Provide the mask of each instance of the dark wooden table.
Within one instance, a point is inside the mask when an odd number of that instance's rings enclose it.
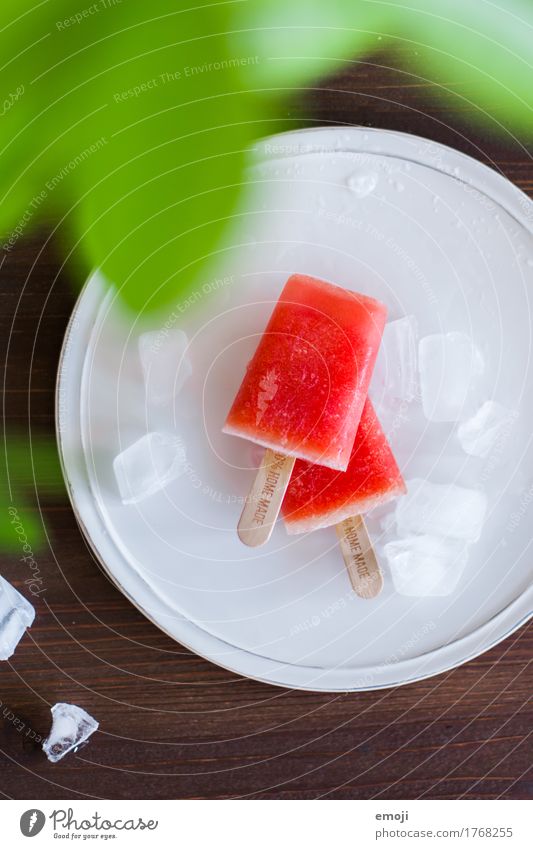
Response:
[[[333,798],[529,798],[533,793],[532,749],[527,737],[532,725],[530,662],[533,632],[527,625],[491,651],[460,668],[421,683],[375,693],[328,695],[286,691],[242,679],[196,657],[159,632],[111,585],[88,550],[67,502],[59,497],[43,496],[39,502],[51,537],[37,558],[46,589],[37,602],[37,620],[10,663],[0,664],[0,793],[9,798]],[[495,167],[533,196],[533,164],[527,143],[474,124],[475,109],[461,100],[443,100],[437,88],[411,75],[409,50],[345,66],[336,76],[300,96],[294,112],[308,123],[350,123],[404,130],[453,145]],[[8,345],[5,409],[9,426],[38,433],[54,434],[54,379],[62,337],[74,302],[77,270],[62,268],[61,247],[44,233],[20,241],[0,270],[2,354]],[[48,763],[32,737],[49,730],[49,706],[59,700],[84,705],[102,725],[87,747],[55,766]],[[1,573],[20,586],[20,554],[1,554]]]

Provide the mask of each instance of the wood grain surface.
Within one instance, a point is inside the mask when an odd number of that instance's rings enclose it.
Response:
[[[532,749],[529,736],[532,726],[530,662],[533,642],[533,629],[527,625],[486,654],[460,668],[421,683],[373,693],[330,695],[286,691],[239,678],[193,655],[159,632],[111,585],[88,550],[66,499],[40,495],[34,509],[43,511],[50,543],[36,556],[46,589],[36,602],[37,620],[10,662],[0,664],[0,793],[7,798],[26,799],[85,798],[381,798],[386,799],[529,798],[533,791]],[[351,123],[408,131],[450,144],[493,166],[533,196],[531,147],[510,135],[475,126],[476,109],[468,101],[444,99],[439,89],[411,74],[408,50],[345,65],[337,75],[301,93],[291,112],[308,124]],[[61,243],[46,232],[21,239],[5,259],[0,272],[2,362],[6,362],[4,412],[8,425],[27,432],[54,435],[54,378],[62,339],[82,270],[63,266]],[[49,731],[49,706],[59,700],[80,704],[100,721],[100,730],[86,747],[57,765],[48,764],[33,737]],[[0,572],[20,587],[24,569],[17,553],[1,556]]]

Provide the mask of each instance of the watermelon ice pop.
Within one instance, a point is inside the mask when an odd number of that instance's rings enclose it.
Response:
[[[297,460],[282,506],[282,513],[288,534],[298,534],[337,524],[350,517],[368,512],[372,508],[406,492],[405,484],[391,449],[381,427],[371,402],[367,399],[346,472],[341,473],[301,460]]]
[[[365,598],[374,598],[383,587],[383,578],[362,518],[361,514],[406,492],[404,481],[371,403],[366,400],[347,471],[342,473],[303,461],[297,461],[281,507],[288,534],[296,534],[335,525],[345,563],[355,592]]]
[[[223,429],[227,433],[244,437],[283,454],[298,457],[337,470],[346,470],[368,389],[386,318],[386,307],[378,301],[311,277],[295,274],[288,279],[239,388]]]
[[[265,455],[239,521],[238,531],[241,541],[250,546],[262,545],[268,540],[279,511],[296,457],[337,470],[347,469],[386,318],[386,308],[378,301],[311,277],[295,274],[287,281],[240,386],[223,428],[225,432],[247,438],[266,447]]]

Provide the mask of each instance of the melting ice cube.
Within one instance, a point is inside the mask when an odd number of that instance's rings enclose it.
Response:
[[[468,560],[468,546],[461,540],[428,535],[411,535],[385,544],[384,551],[391,573],[395,588],[399,594],[413,597],[446,596],[453,592],[457,586]]]
[[[114,459],[113,467],[122,502],[126,504],[136,503],[141,501],[162,489],[182,474],[186,467],[186,451],[180,437],[174,434],[151,432],[136,441]]]
[[[445,334],[437,334],[424,337],[419,344],[419,363],[422,403],[426,418],[434,422],[456,421],[468,414],[467,402],[484,370],[484,363],[481,353],[466,334],[459,332],[453,332]]]
[[[397,502],[396,519],[398,530],[402,533],[410,533],[476,541],[480,536],[487,508],[487,500],[484,492],[451,484],[437,484],[421,479],[412,479],[406,482],[407,494]]]
[[[87,740],[99,728],[99,723],[84,710],[76,705],[64,703],[57,703],[51,708],[52,716],[52,726],[49,736],[43,743],[43,749],[50,761],[55,763]]]
[[[463,449],[467,454],[485,458],[500,438],[509,433],[513,423],[517,417],[517,413],[505,407],[494,401],[490,400],[485,402],[471,418],[460,424],[457,430],[458,437]]]
[[[0,576],[0,660],[7,660],[12,656],[25,631],[33,622],[35,615],[35,611],[32,605],[10,584]]]
[[[387,399],[393,398],[397,400],[411,402],[416,395],[417,375],[417,323],[414,316],[407,316],[388,323],[385,327],[372,379],[372,386],[377,396]]]
[[[147,404],[157,406],[161,406],[171,402],[180,391],[186,381],[192,373],[192,367],[187,353],[188,345],[187,335],[180,329],[145,332],[140,335],[138,342],[139,354],[145,381]]]

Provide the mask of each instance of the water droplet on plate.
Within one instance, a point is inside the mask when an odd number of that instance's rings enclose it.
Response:
[[[349,190],[354,193],[357,197],[362,198],[370,194],[375,188],[379,179],[376,174],[372,173],[355,172],[347,178],[346,183]]]

